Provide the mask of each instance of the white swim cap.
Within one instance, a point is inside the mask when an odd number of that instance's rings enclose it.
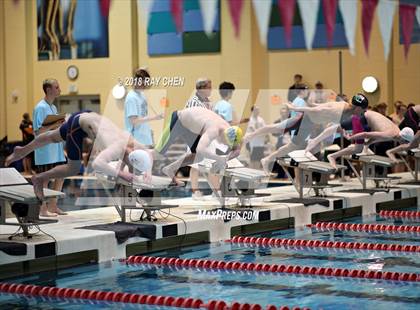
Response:
[[[151,170],[152,166],[152,161],[150,156],[147,151],[143,150],[135,150],[130,153],[128,157],[129,159],[130,164],[137,170],[141,172],[146,172]]]
[[[405,127],[401,130],[400,131],[399,136],[403,139],[408,142],[412,142],[414,138],[414,133],[413,129],[412,129],[408,127]]]

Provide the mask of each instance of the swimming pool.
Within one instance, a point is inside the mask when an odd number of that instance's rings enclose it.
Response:
[[[67,287],[96,290],[199,298],[205,302],[212,300],[224,300],[229,304],[235,301],[240,303],[259,304],[264,307],[270,304],[315,309],[418,309],[420,304],[420,283],[371,279],[246,271],[232,271],[175,267],[146,264],[127,264],[123,262],[115,261],[106,263],[38,274],[30,277],[6,280],[7,282],[26,283],[47,286]],[[153,253],[152,256],[244,262],[355,269],[382,271],[420,273],[420,253],[389,251],[381,251],[283,246],[276,247],[222,242]],[[416,233],[344,231],[331,230],[320,231],[307,227],[302,229],[277,231],[255,235],[259,237],[378,243],[387,244],[420,245],[420,240]],[[98,308],[144,308],[144,305],[52,299],[38,297],[32,298],[1,293],[0,303],[8,307],[26,307],[32,309],[58,308],[75,309]],[[372,217],[368,223],[392,224],[397,225],[406,224],[418,226],[419,223],[411,220],[385,219]],[[361,218],[351,220],[352,223],[361,223]]]

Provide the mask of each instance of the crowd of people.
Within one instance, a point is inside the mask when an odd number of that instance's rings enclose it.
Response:
[[[315,89],[310,90],[300,74],[296,74],[287,94],[288,102],[281,105],[279,119],[268,125],[261,115],[259,106],[253,104],[249,118],[240,118],[231,100],[235,90],[234,84],[226,81],[220,83],[218,90],[220,99],[212,104],[212,80],[200,77],[195,84],[195,91],[180,110],[174,111],[167,119],[159,142],[154,141],[150,123],[164,118],[163,114],[150,113],[148,101],[145,91],[151,86],[144,83],[138,83],[126,94],[124,106],[124,130],[119,128],[107,118],[91,111],[78,111],[67,118],[48,124],[44,123],[47,115],[58,115],[54,100],[62,93],[57,79],[46,79],[42,85],[45,97],[37,103],[33,111],[33,122],[26,112],[20,125],[24,147],[17,146],[12,154],[6,159],[6,165],[23,158],[24,173],[33,173],[31,165],[32,159],[35,164],[32,181],[36,195],[42,203],[40,215],[47,216],[66,215],[58,207],[55,199],[43,200],[43,188],[49,187],[56,190],[62,190],[63,178],[79,173],[81,164],[89,157],[93,169],[131,182],[136,173],[141,173],[145,182],[150,182],[154,160],[165,155],[172,144],[181,143],[188,145],[188,152],[163,168],[162,173],[172,179],[175,186],[184,184],[177,177],[177,169],[206,158],[215,160],[215,166],[222,170],[228,160],[239,156],[243,144],[248,151],[249,166],[256,169],[263,168],[267,173],[271,173],[277,158],[285,156],[293,150],[304,149],[308,152],[318,153],[322,145],[331,144],[341,135],[349,141],[341,150],[328,156],[328,160],[334,168],[337,160],[341,156],[362,152],[365,147],[373,146],[376,153],[396,160],[395,153],[418,145],[420,137],[417,133],[420,111],[414,103],[407,106],[400,101],[395,102],[393,114],[387,116],[387,104],[382,102],[372,108],[364,94],[355,94],[350,101],[344,93],[332,97],[332,92],[326,90],[320,81],[315,83]],[[199,170],[190,168],[192,197],[199,200],[203,195],[199,187]],[[149,71],[141,68],[134,71],[134,80],[143,81],[151,78]],[[210,174],[207,179],[213,191],[218,191],[220,182],[218,176]],[[270,144],[270,133],[276,138],[275,150],[271,152],[266,146]],[[240,126],[245,123],[247,129],[244,135]],[[116,167],[109,163],[119,160],[120,164]],[[278,177],[285,177],[282,172],[278,170]]]

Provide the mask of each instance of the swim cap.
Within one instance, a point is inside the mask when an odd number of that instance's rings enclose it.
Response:
[[[363,109],[365,109],[367,108],[369,103],[367,98],[362,94],[359,93],[354,96],[353,95],[352,101],[352,105],[360,107]]]
[[[152,160],[150,156],[147,151],[143,150],[135,150],[130,153],[128,157],[129,159],[130,164],[137,170],[141,172],[146,172],[151,170],[152,166]]]
[[[412,129],[408,127],[405,127],[401,130],[400,131],[399,136],[403,139],[408,142],[412,142],[414,138],[414,133],[413,129]]]
[[[240,127],[236,126],[231,126],[227,128],[226,128],[224,132],[225,138],[227,142],[230,147],[234,146],[239,145],[242,140],[243,134],[242,130]]]

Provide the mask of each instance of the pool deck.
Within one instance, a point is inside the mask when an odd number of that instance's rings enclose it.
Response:
[[[264,231],[300,227],[313,222],[331,219],[335,220],[357,215],[368,216],[382,209],[395,209],[419,205],[420,186],[400,184],[405,181],[412,181],[410,173],[400,173],[393,176],[400,176],[399,184],[393,184],[389,190],[372,193],[349,193],[340,191],[362,188],[357,179],[352,179],[341,186],[326,190],[324,206],[309,200],[309,205],[280,201],[299,197],[293,186],[284,186],[261,189],[256,192],[270,195],[248,200],[252,207],[243,207],[243,209],[255,211],[255,219],[233,219],[229,220],[200,218],[197,214],[199,210],[215,210],[218,206],[217,200],[208,196],[199,201],[186,198],[164,200],[165,204],[176,204],[180,207],[170,209],[170,215],[157,214],[157,222],[135,222],[142,231],[151,228],[156,238],[131,237],[119,244],[114,231],[96,230],[81,227],[104,224],[110,224],[121,220],[114,207],[104,207],[75,211],[70,211],[68,215],[58,217],[58,222],[39,226],[43,230],[29,239],[19,236],[10,241],[7,237],[16,231],[17,226],[0,225],[0,278],[50,269],[55,266],[64,267],[90,262],[102,262],[137,254],[150,252],[176,246],[208,242],[215,242],[225,240],[236,234],[248,234]],[[138,219],[141,211],[133,210],[130,218]],[[229,203],[234,203],[237,199],[228,199]],[[330,183],[341,183],[338,179]]]

